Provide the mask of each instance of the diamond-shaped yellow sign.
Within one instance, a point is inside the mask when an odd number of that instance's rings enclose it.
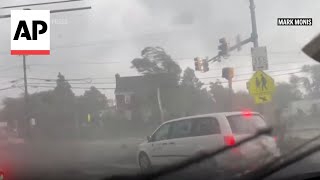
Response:
[[[270,94],[266,94],[264,95],[254,95],[254,99],[256,104],[261,104],[269,102],[272,100],[272,95]]]
[[[258,71],[256,72],[255,72],[251,79],[249,81],[248,86],[249,94],[254,95],[252,96],[266,95],[270,95],[270,97],[275,90],[275,84],[273,78],[269,76],[269,75],[262,71]]]

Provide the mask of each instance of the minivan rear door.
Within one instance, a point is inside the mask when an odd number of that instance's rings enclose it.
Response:
[[[227,119],[229,123],[232,133],[236,141],[236,142],[242,139],[252,135],[256,133],[258,129],[262,128],[267,126],[263,118],[258,114],[237,114],[239,115],[234,115],[226,116]],[[243,145],[239,147],[242,156],[249,158],[258,158],[263,154],[264,156],[271,155],[275,155],[278,153],[278,149],[275,142],[273,138],[269,136],[263,136],[255,140],[254,140]]]

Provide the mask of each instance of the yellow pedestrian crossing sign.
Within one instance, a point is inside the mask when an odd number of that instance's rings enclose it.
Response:
[[[248,90],[250,95],[254,96],[255,102],[258,104],[269,102],[272,100],[272,95],[275,90],[275,84],[273,78],[264,72],[262,71],[256,71],[252,77],[249,81],[247,85]]]
[[[256,104],[262,104],[268,102],[270,102],[272,99],[272,95],[270,94],[267,94],[263,95],[254,95],[254,99]]]

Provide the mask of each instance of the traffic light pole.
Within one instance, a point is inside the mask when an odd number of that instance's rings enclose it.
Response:
[[[249,0],[250,2],[250,10],[251,16],[252,30],[251,39],[253,43],[254,47],[258,47],[259,46],[258,42],[258,38],[257,27],[255,13],[255,7],[254,0]]]
[[[256,48],[259,46],[258,39],[257,27],[256,20],[255,11],[255,7],[254,0],[249,0],[250,2],[250,11],[251,17],[252,31],[251,38],[253,43],[253,47]],[[265,106],[262,104],[258,104],[260,105],[256,105],[258,106],[258,110],[261,114],[265,114]]]

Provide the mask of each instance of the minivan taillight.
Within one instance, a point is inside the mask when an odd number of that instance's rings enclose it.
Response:
[[[224,136],[224,142],[226,146],[231,146],[235,145],[236,141],[235,143],[235,139],[234,136],[230,135],[232,136]]]
[[[276,143],[278,139],[277,136],[274,136],[273,138]]]

